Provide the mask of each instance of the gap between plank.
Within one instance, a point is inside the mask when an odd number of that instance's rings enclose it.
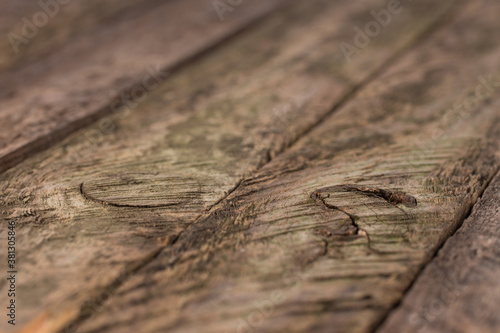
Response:
[[[61,141],[73,133],[86,127],[91,125],[102,118],[111,114],[116,107],[122,107],[123,103],[113,105],[113,101],[110,101],[102,107],[82,117],[55,128],[48,133],[42,135],[34,141],[26,143],[20,147],[8,153],[0,158],[0,174],[6,171],[27,159],[49,148],[55,144]],[[295,1],[287,1],[278,5],[271,10],[248,21],[221,37],[199,51],[180,59],[173,64],[160,69],[161,72],[167,72],[171,75],[178,72],[208,54],[213,52],[228,43],[247,30],[255,28],[266,18],[277,11],[291,5]],[[138,81],[130,85],[130,87],[119,91],[117,95],[122,93],[127,94],[140,82]],[[152,10],[157,7],[153,6]]]
[[[454,229],[436,248],[434,252],[427,262],[422,265],[417,273],[415,277],[408,287],[403,291],[403,295],[395,305],[390,309],[387,312],[377,323],[375,323],[371,333],[376,333],[383,325],[391,314],[398,308],[399,308],[409,292],[414,285],[422,274],[424,270],[428,265],[432,263],[437,256],[439,252],[445,245],[447,241],[457,233],[462,226],[465,220],[471,215],[474,208],[481,198],[495,177],[496,177],[500,170],[500,166],[496,168],[496,169],[485,183],[483,187],[479,190],[479,194],[474,202],[471,203],[467,211]]]
[[[331,116],[351,99],[363,88],[378,77],[398,59],[432,35],[434,32],[447,25],[455,16],[464,3],[464,1],[460,1],[449,8],[410,42],[392,55],[376,70],[342,96],[340,100],[324,115],[319,118],[316,122],[299,134],[284,147],[278,150],[273,159],[268,151],[266,160],[256,167],[256,169],[252,172],[256,172],[297,143],[299,139],[305,137],[324,121]],[[196,224],[211,212],[213,208],[225,200],[240,187],[245,177],[243,177],[237,184],[222,197],[213,204],[208,207],[192,222],[176,235],[167,240],[164,245],[156,249],[146,256],[143,260],[132,265],[131,268],[125,269],[116,279],[106,286],[102,288],[102,292],[94,299],[89,300],[80,310],[80,316],[61,329],[58,333],[64,333],[75,332],[78,326],[91,317],[91,315],[86,315],[84,310],[88,307],[93,307],[95,312],[102,307],[105,301],[114,295],[116,290],[143,268],[149,264],[165,249],[175,244],[183,234],[192,226]],[[193,62],[205,54],[215,49],[223,43],[213,45],[197,54],[182,61],[178,64],[178,68],[185,66]],[[229,37],[224,38],[224,41],[228,41],[241,33],[244,29],[243,27]],[[275,10],[253,21],[256,24],[260,23],[263,19]],[[374,324],[377,328],[382,322]],[[282,5],[274,10],[281,8],[287,5]],[[169,266],[175,265],[175,260]],[[493,176],[487,183],[488,186]]]

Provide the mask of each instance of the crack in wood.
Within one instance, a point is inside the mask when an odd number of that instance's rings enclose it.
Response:
[[[435,261],[439,253],[450,239],[455,236],[462,226],[465,221],[470,217],[477,205],[479,205],[487,189],[491,184],[495,178],[500,172],[500,166],[497,166],[490,176],[479,190],[478,193],[477,198],[471,202],[465,214],[460,219],[459,223],[439,246],[435,249],[433,254],[424,265],[422,265],[409,286],[406,288],[398,302],[393,305],[378,322],[374,324],[370,333],[384,332],[388,323],[389,317],[395,313],[401,308],[404,301],[409,298],[409,293],[416,283],[417,284],[422,275],[424,275],[424,270]]]
[[[335,205],[330,204],[325,201],[325,199],[330,197],[330,192],[336,192],[340,191],[347,192],[357,192],[365,195],[378,197],[383,199],[389,203],[395,206],[402,204],[408,207],[417,207],[417,200],[412,196],[400,191],[393,191],[370,187],[347,184],[341,184],[343,185],[338,185],[320,188],[311,193],[310,198],[317,204],[327,210],[336,210],[341,212],[349,217],[351,224],[354,229],[353,231],[349,231],[339,236],[349,236],[354,235],[363,236],[367,241],[367,245],[370,250],[378,252],[371,247],[371,240],[368,232],[357,224],[356,219],[360,219],[358,217]],[[328,237],[332,236],[332,233],[328,231],[329,235],[326,236]]]
[[[114,203],[109,201],[98,199],[92,196],[85,190],[84,184],[83,181],[80,185],[80,192],[83,197],[89,200],[103,205],[107,205],[117,207],[121,207],[144,208],[154,208],[161,207],[178,206],[182,204],[182,202],[165,203],[157,204],[132,204],[118,203]]]
[[[373,195],[382,198],[391,204],[395,205],[402,204],[407,207],[417,207],[417,200],[412,196],[400,191],[392,191],[362,186],[352,185],[340,185],[341,188],[347,191],[356,192],[361,192],[368,195]]]
[[[94,315],[107,299],[113,296],[116,292],[127,280],[141,269],[151,262],[160,254],[164,247],[165,246],[161,246],[151,252],[141,260],[132,263],[127,267],[115,278],[109,283],[101,288],[94,296],[89,298],[81,307],[78,316],[73,320],[68,322],[64,327],[57,331],[59,333],[75,332],[80,324]],[[175,235],[170,242],[175,241]]]
[[[330,204],[325,201],[325,199],[330,197],[330,193],[326,192],[332,190],[342,188],[342,186],[335,186],[331,187],[327,187],[315,190],[310,196],[316,203],[325,208],[333,210],[337,210],[343,213],[349,217],[351,224],[355,229],[354,231],[348,231],[345,235],[349,236],[352,235],[360,235],[365,237],[367,241],[367,245],[370,249],[370,238],[367,232],[359,227],[356,222],[356,218],[355,216],[336,206]]]

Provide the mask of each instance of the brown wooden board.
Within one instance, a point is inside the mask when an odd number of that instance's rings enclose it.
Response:
[[[368,332],[373,330],[402,297],[423,266],[431,260],[435,252],[460,225],[499,167],[500,105],[498,74],[500,70],[500,48],[493,40],[499,25],[500,5],[494,0],[468,3],[451,23],[417,46],[357,93],[341,108],[286,151],[265,165],[260,171],[244,180],[229,196],[204,214],[179,235],[173,245],[162,250],[155,259],[129,277],[121,287],[111,290],[108,300],[97,299],[86,308],[88,319],[79,326],[79,332],[200,332]]]
[[[20,67],[34,61],[47,54],[53,53],[62,46],[78,36],[109,26],[109,21],[126,12],[139,12],[143,9],[150,8],[154,2],[158,4],[159,0],[112,0],[103,2],[96,0],[79,1],[59,0],[42,0],[38,1],[24,0],[16,1],[1,1],[0,6],[0,57],[0,72]]]
[[[500,242],[500,175],[497,176],[486,190],[470,216],[465,221],[456,234],[449,238],[433,260],[427,265],[401,303],[377,332],[400,332],[403,326],[406,332],[447,332],[451,333],[468,332],[479,332],[492,333],[500,331],[500,319],[498,315],[498,309],[500,302],[500,288],[499,283],[500,269],[499,254]]]
[[[1,73],[0,86],[0,172],[4,171],[29,156],[52,145],[73,132],[118,109],[121,103],[135,104],[157,86],[156,82],[165,80],[170,73],[232,36],[270,12],[291,1],[288,0],[268,1],[260,0],[243,3],[231,12],[227,12],[222,22],[211,2],[203,0],[142,1],[127,9],[122,8],[135,1],[129,0],[125,2],[79,2],[65,11],[61,8],[59,13],[25,45],[20,45],[18,54]],[[13,50],[10,43],[0,46],[0,54],[11,54]],[[109,129],[101,122],[101,132]]]
[[[9,170],[1,176],[2,212],[4,218],[18,221],[18,254],[24,277],[19,283],[19,303],[24,312],[18,323],[28,332],[50,332],[80,321],[95,304],[103,301],[127,278],[177,239],[180,233],[234,189],[242,179],[273,158],[352,96],[354,92],[369,81],[442,20],[453,2],[420,1],[393,17],[392,23],[348,65],[338,46],[343,41],[352,43],[355,34],[351,23],[361,24],[372,19],[370,9],[384,10],[386,1],[353,2],[349,1],[304,0],[267,19],[256,28],[242,34],[235,40],[171,76],[140,104],[106,118],[114,130],[102,134],[98,124],[76,133],[55,146]]]

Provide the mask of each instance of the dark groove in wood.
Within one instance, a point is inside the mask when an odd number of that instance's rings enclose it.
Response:
[[[109,284],[101,289],[97,296],[87,301],[82,307],[79,316],[67,326],[60,330],[58,333],[64,333],[75,332],[77,326],[92,316],[96,309],[102,306],[107,299],[113,296],[117,289],[123,285],[128,279],[142,268],[151,262],[160,254],[163,248],[161,247],[153,251],[141,261],[131,267],[126,269],[114,280]]]
[[[467,211],[464,215],[460,220],[460,222],[448,237],[439,244],[436,248],[432,256],[425,264],[421,266],[415,277],[403,293],[402,297],[399,300],[390,310],[386,312],[379,322],[375,323],[370,333],[376,333],[382,326],[395,309],[397,309],[402,303],[404,299],[413,286],[422,274],[424,270],[436,257],[438,253],[443,247],[448,239],[452,237],[460,228],[464,222],[471,214],[475,205],[477,204],[482,197],[488,187],[499,172],[500,171],[500,167],[497,167],[490,177],[485,183],[483,187],[479,190],[479,194],[476,200],[469,206]]]
[[[363,236],[367,241],[367,247],[371,250],[373,250],[370,245],[370,239],[369,235],[367,231],[359,227],[356,221],[356,216],[355,216],[340,208],[334,205],[329,204],[324,200],[330,197],[330,194],[326,192],[330,190],[346,190],[344,185],[340,185],[338,186],[326,187],[315,190],[310,196],[319,206],[332,210],[337,210],[348,216],[350,220],[351,224],[354,227],[355,231],[350,231],[345,234],[347,236],[354,235]],[[327,193],[326,196],[322,196],[323,193]]]

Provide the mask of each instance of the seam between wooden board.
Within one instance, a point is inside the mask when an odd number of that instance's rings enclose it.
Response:
[[[342,107],[363,88],[368,84],[385,72],[386,69],[390,68],[392,63],[411,50],[416,47],[429,37],[436,31],[445,26],[454,18],[461,8],[468,0],[464,0],[462,1],[458,1],[452,5],[432,23],[418,35],[414,39],[414,40],[407,45],[396,52],[390,57],[376,70],[346,94],[333,106],[331,110],[324,115],[314,124],[307,129],[300,135],[295,138],[287,147],[285,147],[281,153],[290,148],[301,138],[306,136],[311,132],[321,123],[326,120]]]
[[[306,136],[324,121],[331,116],[344,105],[355,96],[357,92],[374,80],[390,67],[392,63],[418,45],[431,35],[435,31],[448,24],[459,11],[459,10],[466,1],[460,1],[447,10],[425,29],[422,33],[415,37],[414,41],[405,47],[395,53],[376,70],[365,79],[355,86],[348,92],[343,95],[340,99],[325,115],[321,117],[313,124],[301,133],[299,133],[295,139],[289,142],[287,146],[275,152],[274,158],[271,155],[269,150],[266,159],[261,165],[258,165],[253,173],[257,173],[262,168],[274,159],[291,148],[302,138]],[[234,188],[230,190],[220,199],[205,209],[205,214],[209,215],[213,208],[220,204],[241,186],[246,177],[243,177]],[[197,223],[204,214],[202,213],[191,223],[183,230],[179,234],[179,236],[187,230],[192,225]],[[179,238],[178,236],[175,241]]]
[[[123,16],[140,16],[153,11],[169,2],[175,1],[173,0],[168,0],[164,1],[160,0],[154,0],[147,3],[134,3],[120,9],[113,13],[102,18],[96,25],[97,28],[108,27],[108,23],[115,23]],[[42,52],[39,57],[31,58],[17,62],[17,61],[11,66],[4,67],[0,72],[19,71],[24,67],[36,64],[36,62],[49,56],[50,52]],[[69,36],[72,38],[78,38],[90,33],[95,32],[91,29],[89,29],[79,36],[78,32]],[[64,48],[66,44],[59,44],[54,47],[51,52],[57,52]]]
[[[355,96],[357,92],[381,75],[387,69],[398,59],[432,35],[436,31],[447,25],[455,16],[466,1],[459,1],[448,8],[440,15],[423,31],[405,46],[391,56],[376,70],[355,86],[348,92],[324,115],[308,128],[298,135],[284,147],[276,152],[272,157],[269,151],[266,160],[260,165],[258,165],[254,173],[258,171],[278,156],[286,151],[296,144],[298,140],[306,136],[324,121],[338,110]],[[191,227],[209,216],[214,207],[220,204],[239,188],[243,182],[245,177],[243,177],[237,184],[222,197],[213,204],[206,208],[193,222],[188,224],[182,231],[166,240],[163,245],[151,252],[141,261],[135,264],[123,272],[113,281],[107,286],[103,288],[103,292],[97,297],[88,301],[85,306],[94,308],[94,310],[102,306],[107,299],[111,298],[117,289],[144,267],[151,263],[165,249],[176,243],[180,236],[184,233]],[[92,316],[85,313],[82,307],[79,317],[71,322],[58,332],[62,333],[74,332],[76,328]],[[216,48],[218,46],[212,46],[200,53],[204,54]],[[169,267],[174,266],[178,258],[174,258],[170,264],[169,262]],[[260,21],[271,13],[269,13],[255,20]],[[239,34],[239,32],[226,39],[228,40]],[[104,298],[101,295],[107,292],[108,296]],[[197,59],[201,54],[197,54],[193,60]],[[493,177],[487,181],[488,185]],[[101,300],[96,302],[97,298]],[[376,323],[377,327],[380,323]],[[241,29],[241,32],[246,29]]]
[[[32,157],[56,144],[75,132],[91,125],[100,119],[111,114],[117,108],[124,106],[123,102],[116,104],[115,100],[111,100],[103,106],[88,114],[78,119],[68,122],[63,126],[54,128],[50,133],[42,135],[35,140],[27,143],[0,158],[0,174],[1,174],[20,163],[26,159]],[[287,1],[278,5],[271,10],[250,20],[221,37],[199,51],[177,61],[172,65],[161,68],[159,72],[167,72],[171,75],[180,71],[191,64],[197,61],[206,55],[215,51],[231,41],[244,32],[257,27],[268,17],[277,11],[291,5],[295,1]],[[134,81],[129,87],[118,92],[117,95],[124,94],[129,94],[143,78],[138,81]]]
[[[445,245],[447,241],[457,233],[462,226],[464,222],[471,214],[474,208],[480,201],[486,190],[490,185],[493,180],[499,174],[500,166],[496,168],[496,169],[485,183],[483,187],[479,189],[479,193],[476,199],[470,205],[467,211],[454,229],[436,248],[434,252],[427,262],[422,265],[418,271],[415,277],[408,287],[403,293],[401,297],[397,303],[390,309],[387,312],[380,320],[379,322],[375,323],[373,328],[371,331],[372,333],[376,333],[382,326],[386,321],[391,314],[399,308],[409,292],[422,274],[425,268],[433,262],[437,256],[439,252]]]

